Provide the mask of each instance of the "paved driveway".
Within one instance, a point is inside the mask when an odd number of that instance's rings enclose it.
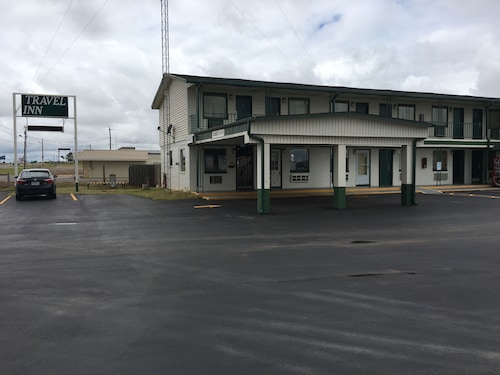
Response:
[[[500,199],[473,196],[419,195],[417,207],[401,207],[399,195],[348,197],[348,210],[332,210],[330,197],[273,200],[271,215],[257,216],[254,201],[224,201],[219,208],[193,208],[201,201],[156,202],[128,196],[79,196],[77,201],[60,194],[57,200],[36,199],[17,202],[12,198],[0,205],[0,366],[2,374],[373,374],[491,374],[500,372],[500,220]]]

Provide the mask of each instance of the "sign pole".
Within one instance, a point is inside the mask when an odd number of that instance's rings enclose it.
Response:
[[[17,150],[17,131],[16,118],[17,120],[16,111],[16,93],[13,93],[13,121],[14,151],[14,175],[17,176],[18,174],[18,169]]]
[[[79,171],[78,164],[78,147],[77,126],[77,111],[76,100],[76,96],[73,96],[74,106],[74,138],[75,142],[74,151],[74,155],[73,155],[75,167],[75,191],[78,192],[79,190],[79,176],[78,169]]]

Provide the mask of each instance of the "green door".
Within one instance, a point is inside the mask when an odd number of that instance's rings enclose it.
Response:
[[[238,96],[240,95],[236,96],[236,102],[237,120],[247,118],[252,116],[252,96]]]
[[[454,108],[453,111],[453,138],[456,139],[463,139],[464,137],[464,109],[462,108]]]
[[[465,161],[465,151],[463,150],[454,150],[453,153],[453,184],[464,184],[465,178],[464,180],[465,175],[464,171]]]
[[[379,187],[389,187],[393,186],[393,151],[389,149],[379,149]]]

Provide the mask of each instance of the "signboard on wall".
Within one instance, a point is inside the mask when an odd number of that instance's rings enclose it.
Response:
[[[64,96],[44,95],[36,95],[22,94],[22,117],[63,117],[68,118],[68,97]]]
[[[500,157],[495,157],[494,159],[493,176],[492,181],[493,179],[493,185],[499,187],[500,187]]]

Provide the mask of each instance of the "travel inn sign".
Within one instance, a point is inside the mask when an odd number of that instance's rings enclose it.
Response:
[[[22,116],[37,117],[68,117],[68,97],[64,96],[40,95],[36,95],[22,94]]]

